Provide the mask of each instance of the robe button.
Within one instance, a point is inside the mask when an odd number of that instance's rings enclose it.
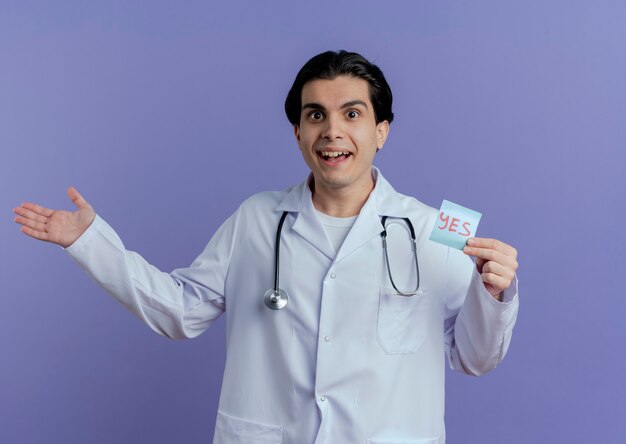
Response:
[[[336,274],[335,273],[331,273],[330,275],[331,279],[335,279],[336,278]]]

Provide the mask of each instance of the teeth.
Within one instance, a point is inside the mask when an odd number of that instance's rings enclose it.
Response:
[[[342,154],[347,156],[350,153],[346,152],[332,152],[322,151],[322,155],[325,157],[332,157],[334,158],[339,156],[342,155]]]

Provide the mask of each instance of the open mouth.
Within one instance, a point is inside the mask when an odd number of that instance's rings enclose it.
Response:
[[[322,158],[325,162],[330,163],[338,163],[342,162],[352,155],[348,152],[326,151],[318,151],[318,156]]]

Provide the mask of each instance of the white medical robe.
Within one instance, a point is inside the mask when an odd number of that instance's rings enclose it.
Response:
[[[486,290],[472,260],[461,252],[427,240],[439,212],[413,198],[397,193],[376,168],[372,169],[376,185],[336,255],[315,213],[307,180],[285,191],[259,193],[249,198],[227,219],[190,266],[163,273],[135,252],[126,250],[116,232],[99,216],[66,251],[95,281],[156,332],[172,338],[192,338],[204,332],[223,311],[227,317],[227,356],[214,438],[214,444],[265,443],[303,444],[402,443],[444,443],[444,367],[446,359],[454,369],[477,376],[497,366],[507,351],[518,311],[517,278],[505,292],[503,302],[496,301]],[[417,278],[408,229],[400,218],[409,217],[416,230],[420,285],[416,296],[398,296],[391,285],[380,238],[382,215],[388,216],[388,245],[393,278],[399,290],[414,290]],[[262,295],[274,285],[275,232],[283,211],[289,211],[282,231],[280,257],[280,287],[290,295],[286,308],[276,311],[266,308]]]

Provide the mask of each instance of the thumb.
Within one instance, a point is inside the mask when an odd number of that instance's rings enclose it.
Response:
[[[72,186],[71,186],[67,189],[67,193],[69,197],[76,206],[80,209],[90,206],[78,191]]]

